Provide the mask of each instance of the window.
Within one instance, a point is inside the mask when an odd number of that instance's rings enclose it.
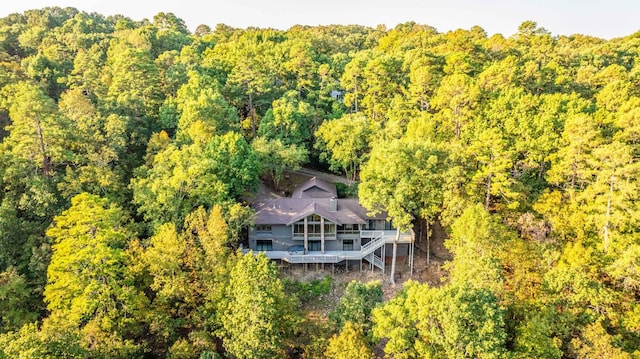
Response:
[[[308,236],[311,237],[320,237],[321,235],[321,225],[319,224],[308,224]]]
[[[368,220],[368,229],[371,230],[375,230],[375,220]]]
[[[256,250],[261,251],[271,251],[272,249],[272,240],[257,240],[256,243]]]
[[[343,240],[343,250],[346,251],[353,251],[354,243],[354,241],[352,240]]]
[[[272,232],[272,228],[271,225],[256,225],[256,232],[259,234],[269,234]]]
[[[384,228],[386,230],[393,230],[396,228],[392,225],[394,224],[390,221],[385,221]]]
[[[326,237],[335,237],[336,233],[336,225],[331,223],[329,224],[328,225],[325,221],[324,228],[324,233]]]
[[[322,234],[322,230],[321,217],[315,214],[307,217],[307,236],[310,238],[320,238]],[[304,237],[304,222],[298,222],[293,225],[293,237]],[[329,224],[325,224],[325,230],[334,228],[335,225]],[[328,233],[333,236],[335,236],[335,228],[330,232],[325,231],[325,234]]]
[[[359,232],[359,225],[357,224],[346,224],[342,225],[338,225],[338,232],[344,234],[358,234]]]
[[[296,237],[304,237],[304,224],[296,223],[293,228],[293,236]]]
[[[321,251],[321,241],[308,241],[308,250],[311,251]]]

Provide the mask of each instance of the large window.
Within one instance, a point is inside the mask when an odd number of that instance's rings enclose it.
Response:
[[[256,230],[257,234],[271,234],[272,230],[272,229],[271,225],[266,225],[262,224],[264,225],[256,225]]]
[[[321,238],[322,234],[322,220],[320,216],[314,214],[307,217],[307,234],[308,238]],[[296,222],[293,226],[293,237],[297,239],[303,238],[305,233],[304,230],[304,221],[299,221],[301,222]],[[333,223],[324,220],[324,233],[325,237],[335,237],[336,233],[336,225]]]
[[[337,230],[338,228],[338,233],[345,234],[358,234],[360,229],[358,224],[345,224],[343,225],[338,225]]]
[[[336,233],[336,225],[332,223],[327,223],[327,221],[325,221],[324,227],[324,231],[325,237],[335,237]]]
[[[386,230],[392,230],[396,229],[391,221],[385,221],[384,228]]]
[[[311,251],[321,251],[321,241],[308,241],[308,250]]]
[[[256,245],[256,250],[261,251],[271,251],[272,249],[272,240],[257,240]]]
[[[295,223],[293,227],[293,236],[296,237],[304,237],[304,224],[302,223]]]
[[[309,223],[308,226],[308,236],[311,237],[321,237],[321,224],[319,223]]]
[[[354,241],[352,240],[343,240],[343,250],[346,251],[353,251],[354,247]]]

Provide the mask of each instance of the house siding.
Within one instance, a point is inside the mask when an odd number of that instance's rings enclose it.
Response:
[[[271,225],[271,232],[258,232],[255,227],[249,230],[249,247],[255,250],[257,247],[257,240],[272,240],[272,251],[286,251],[290,246],[297,245],[302,245],[305,241],[302,239],[293,239],[292,226],[282,225]],[[353,250],[356,251],[361,249],[361,242],[359,234],[354,233],[352,234],[337,234],[337,237],[331,237],[325,238],[325,251],[343,251],[344,240],[353,240]],[[319,238],[311,237],[307,240],[319,240]]]
[[[250,248],[255,250],[257,247],[257,240],[272,240],[272,250],[277,251],[284,251],[288,249],[288,247],[294,244],[291,238],[292,234],[290,226],[282,225],[271,225],[271,233],[261,232],[257,232],[255,228],[251,228],[249,232],[249,244]]]

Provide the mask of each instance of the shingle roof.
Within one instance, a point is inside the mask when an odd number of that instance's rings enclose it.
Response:
[[[358,199],[348,198],[338,199],[335,185],[314,177],[299,185],[293,192],[292,197],[288,198],[273,198],[255,201],[252,206],[256,213],[256,224],[290,225],[312,214],[316,214],[330,221],[340,225],[345,224],[366,224],[366,219],[385,219],[387,214],[381,213],[375,216],[368,216],[365,208],[359,203]],[[337,201],[337,211],[330,211],[330,202],[332,198]]]
[[[328,220],[337,224],[365,224],[368,217],[366,209],[360,205],[357,199],[338,199],[337,212],[330,211],[329,198],[277,198],[255,203],[254,208],[256,211],[256,224],[281,224],[290,225],[312,214],[316,214]]]
[[[335,185],[320,179],[314,177],[304,182],[294,189],[293,193],[291,197],[294,198],[328,198],[337,197],[337,190]]]

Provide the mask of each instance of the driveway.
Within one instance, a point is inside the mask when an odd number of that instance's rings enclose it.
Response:
[[[334,174],[326,173],[311,169],[306,168],[302,168],[294,172],[301,175],[305,175],[311,177],[316,177],[325,181],[332,183],[338,182],[348,184],[347,178],[340,176]]]

